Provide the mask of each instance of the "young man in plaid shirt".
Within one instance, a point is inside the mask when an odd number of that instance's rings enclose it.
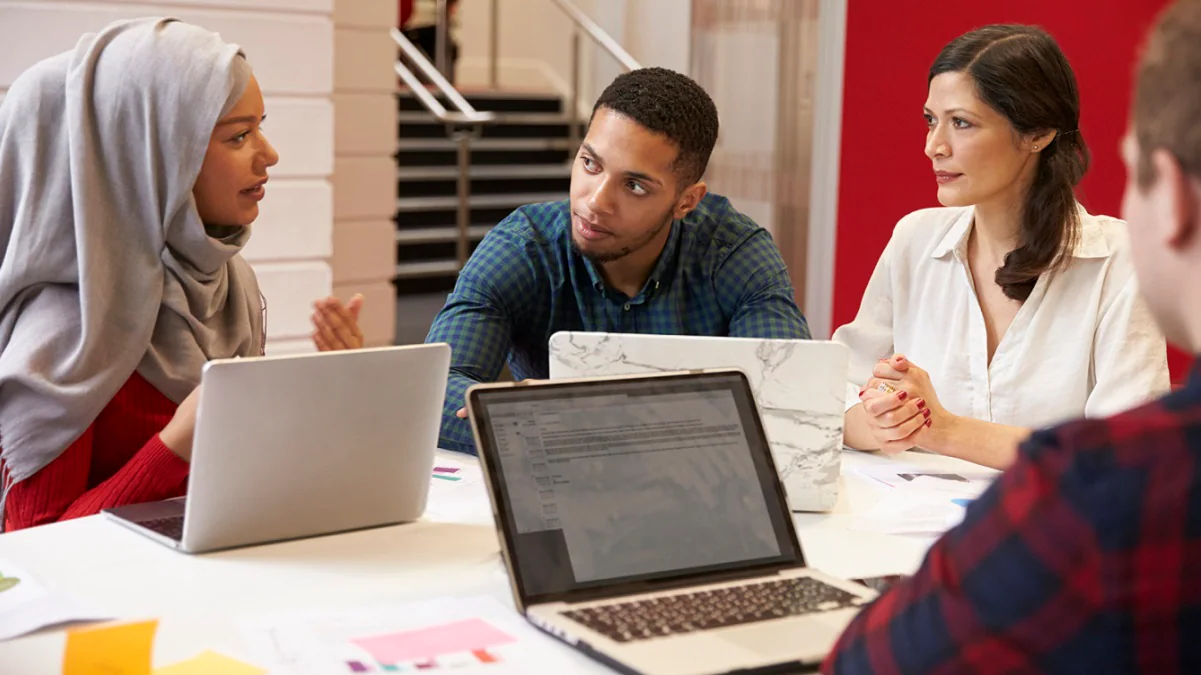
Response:
[[[474,453],[471,426],[459,416],[466,389],[474,383],[495,380],[507,360],[515,378],[546,378],[549,365],[548,341],[553,333],[565,330],[802,339],[810,337],[784,263],[768,232],[738,211],[725,198],[708,192],[702,178],[718,135],[718,116],[713,102],[700,86],[683,75],[661,68],[643,68],[619,76],[597,100],[586,137],[574,161],[569,200],[521,207],[491,230],[467,262],[447,303],[434,321],[426,342],[448,342],[454,351],[438,447]]]
[[[1108,419],[1075,422],[1034,434],[1021,448],[1018,460],[969,511],[964,522],[937,541],[917,574],[892,588],[851,623],[823,668],[828,673],[1141,672],[1150,673],[1201,672],[1201,361],[1185,387],[1149,405]],[[1201,350],[1201,0],[1180,0],[1165,12],[1151,35],[1139,65],[1131,127],[1122,148],[1129,175],[1123,208],[1130,229],[1132,255],[1143,293],[1168,339],[1196,353]]]

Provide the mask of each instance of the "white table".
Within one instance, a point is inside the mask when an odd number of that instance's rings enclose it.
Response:
[[[233,621],[237,616],[279,610],[367,605],[448,595],[490,595],[512,605],[483,484],[476,494],[468,497],[468,508],[458,508],[452,522],[438,522],[439,503],[431,501],[431,517],[417,523],[197,556],[183,555],[98,516],[0,535],[0,556],[26,568],[49,586],[125,618],[160,618],[155,648],[156,667],[184,659],[209,648],[237,657],[247,657]],[[852,578],[911,572],[918,566],[931,541],[927,538],[874,534],[847,529],[851,515],[870,508],[887,490],[847,469],[892,459],[845,451],[840,502],[831,514],[795,514],[795,521],[809,565],[838,576]],[[59,675],[65,632],[51,631],[0,644],[0,674]],[[928,468],[949,471],[980,469],[958,460],[920,453],[904,453],[898,460]],[[580,655],[578,673],[609,673]]]

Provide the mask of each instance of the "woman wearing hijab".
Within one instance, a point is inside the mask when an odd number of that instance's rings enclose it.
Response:
[[[206,31],[169,18],[119,22],[81,40],[73,50],[38,63],[16,80],[0,108],[0,362],[0,524],[8,531],[91,514],[110,507],[182,495],[185,490],[201,367],[209,359],[263,354],[265,307],[252,268],[240,257],[277,155],[262,133],[263,99],[257,83],[239,48]]]

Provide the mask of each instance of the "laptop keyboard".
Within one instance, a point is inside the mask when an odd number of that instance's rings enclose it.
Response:
[[[767,620],[834,610],[863,604],[863,598],[809,577],[800,577],[642,600],[566,611],[563,615],[618,642],[628,642],[697,631],[714,629]]]
[[[142,527],[177,541],[181,541],[183,532],[184,517],[182,515],[142,521],[138,521],[137,524]]]

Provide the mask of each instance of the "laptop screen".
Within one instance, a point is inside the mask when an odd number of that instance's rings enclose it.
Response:
[[[740,373],[724,372],[597,382],[475,390],[472,407],[519,593],[528,604],[578,598],[581,591],[662,579],[699,577],[711,573],[803,562],[748,384]]]

